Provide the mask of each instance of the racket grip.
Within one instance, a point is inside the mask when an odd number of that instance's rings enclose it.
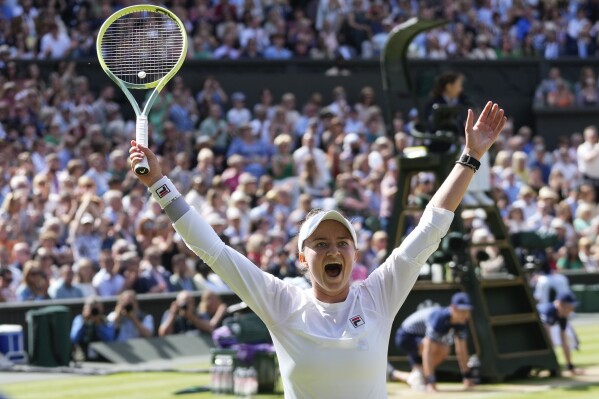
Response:
[[[136,142],[144,147],[148,147],[148,121],[146,116],[140,115],[142,116],[137,116],[136,125]],[[134,172],[139,175],[147,175],[151,170],[146,156],[142,161],[135,165]]]

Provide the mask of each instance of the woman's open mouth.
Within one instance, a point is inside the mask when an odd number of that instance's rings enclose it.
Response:
[[[332,278],[337,277],[341,274],[342,269],[342,265],[338,263],[333,263],[325,265],[325,272],[327,276]]]

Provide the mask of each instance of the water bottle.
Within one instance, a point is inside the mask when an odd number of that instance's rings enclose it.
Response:
[[[232,363],[228,363],[223,366],[221,392],[226,394],[233,393],[234,385],[233,367]]]
[[[211,368],[211,391],[216,394],[220,393],[221,385],[221,366],[217,365],[213,365]]]
[[[247,389],[246,391],[247,395],[254,395],[258,393],[258,377],[256,369],[254,367],[250,367],[247,372]]]
[[[442,283],[444,278],[444,272],[443,267],[441,264],[437,263],[433,263],[431,266],[431,279],[433,283]]]
[[[241,367],[237,367],[234,372],[234,388],[233,392],[235,396],[242,396],[243,394],[243,384],[244,372],[242,368]]]
[[[480,384],[481,380],[481,374],[480,376],[481,370],[480,371],[481,366],[480,361],[477,355],[473,354],[469,359],[467,363],[467,365],[470,371],[470,378],[473,383],[477,385]]]

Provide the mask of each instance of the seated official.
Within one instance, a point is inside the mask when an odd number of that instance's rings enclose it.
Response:
[[[119,295],[114,311],[109,314],[107,318],[109,322],[114,330],[116,341],[125,341],[133,338],[146,337],[150,337],[154,335],[154,320],[152,315],[145,313],[140,310],[135,291],[131,290],[126,290]]]
[[[464,384],[467,388],[473,386],[473,381],[469,378],[467,338],[468,334],[467,323],[471,315],[472,304],[467,293],[460,292],[453,295],[450,306],[446,307],[435,306],[419,310],[406,318],[397,331],[395,341],[397,347],[403,352],[407,354],[412,369],[410,373],[397,370],[389,370],[391,380],[406,381],[413,389],[437,392],[435,370],[449,355],[451,345],[455,343],[455,349]]]
[[[558,324],[560,328],[560,340],[564,355],[567,365],[567,369],[574,374],[581,374],[583,371],[575,367],[572,361],[571,350],[571,343],[567,333],[568,327],[568,318],[574,310],[577,304],[574,294],[570,292],[558,294],[557,299],[552,302],[537,304],[537,310],[541,320],[547,330],[549,337],[551,337],[551,327]]]

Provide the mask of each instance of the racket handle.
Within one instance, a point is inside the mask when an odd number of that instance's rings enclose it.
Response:
[[[142,116],[137,116],[136,125],[136,142],[147,148],[148,144],[148,121],[146,116],[140,115]],[[147,175],[151,170],[146,156],[142,161],[135,165],[134,172],[139,175]]]

